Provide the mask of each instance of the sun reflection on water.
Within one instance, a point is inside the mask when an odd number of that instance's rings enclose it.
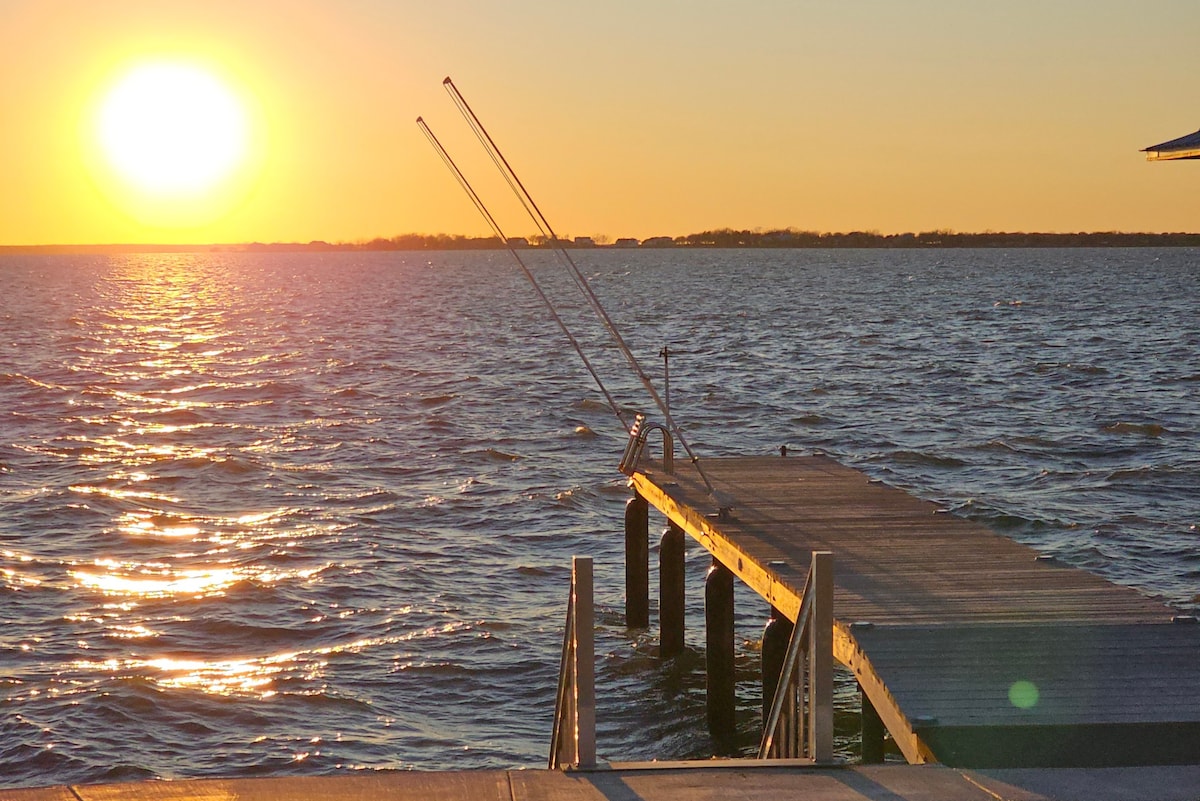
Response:
[[[95,589],[107,595],[132,595],[147,598],[161,598],[179,595],[200,596],[211,595],[222,591],[240,579],[239,572],[234,569],[173,569],[159,567],[156,571],[149,564],[123,565],[111,560],[97,560],[95,566],[119,570],[123,572],[94,573],[83,571],[72,571],[70,575],[84,588]],[[129,575],[128,572],[135,572],[140,575]]]
[[[59,653],[52,680],[24,692],[91,692],[110,697],[115,706],[137,697],[140,709],[195,701],[199,695],[258,699],[325,694],[327,665],[340,655],[392,643],[391,637],[359,638],[384,615],[377,609],[361,610],[345,597],[323,597],[321,574],[335,564],[325,543],[351,524],[315,518],[307,511],[326,490],[315,488],[312,474],[330,468],[324,451],[344,446],[338,437],[315,431],[332,424],[320,405],[291,404],[290,381],[311,381],[312,362],[291,357],[300,346],[287,331],[287,315],[263,315],[263,297],[247,301],[244,276],[212,269],[212,257],[161,255],[111,258],[99,282],[95,307],[78,313],[64,383],[44,386],[70,396],[58,426],[27,444],[45,460],[63,463],[65,479],[36,491],[66,497],[70,512],[59,527],[65,545],[45,547],[28,570],[15,553],[0,564],[0,589],[17,590],[45,581],[68,598],[54,613],[64,632],[58,640],[16,642],[24,650]],[[158,697],[142,705],[147,687]]]
[[[267,699],[278,692],[270,686],[295,658],[295,653],[262,659],[220,660],[211,661],[163,658],[153,659],[143,663],[145,667],[157,672],[156,683],[163,688],[192,689],[215,695],[255,694]],[[309,678],[315,678],[320,673],[318,665],[309,665]]]
[[[121,562],[111,559],[96,559],[93,565],[107,572],[73,570],[68,573],[82,588],[96,590],[111,596],[131,596],[143,598],[206,597],[222,594],[239,581],[252,580],[260,584],[271,584],[286,580],[306,580],[321,572],[327,565],[291,570],[277,570],[258,565],[232,567],[180,568],[157,562]]]
[[[122,515],[118,520],[117,530],[128,536],[135,537],[149,537],[175,539],[197,539],[203,530],[198,526],[189,524],[169,525],[163,525],[155,519],[156,515],[146,512],[130,512]]]
[[[77,660],[71,665],[72,671],[83,674],[100,673],[141,677],[164,689],[190,690],[221,696],[246,695],[269,698],[280,693],[279,682],[295,680],[299,689],[288,691],[311,695],[323,691],[321,686],[303,686],[321,681],[328,664],[328,657],[395,643],[405,637],[385,637],[381,638],[365,638],[344,644],[298,651],[288,651],[264,656],[211,658],[163,656],[144,658],[111,658],[100,660]]]

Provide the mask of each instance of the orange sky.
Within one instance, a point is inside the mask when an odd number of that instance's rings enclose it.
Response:
[[[410,232],[484,234],[487,229],[422,137],[413,120],[422,114],[476,181],[510,235],[534,233],[497,187],[440,83],[451,74],[561,235],[671,236],[720,227],[876,230],[1200,231],[1200,162],[1146,163],[1138,149],[1200,128],[1195,77],[1199,66],[1200,2],[1167,0],[1149,6],[1116,0],[973,3],[945,0],[838,3],[776,0],[742,3],[608,0],[604,3],[458,0],[222,0],[94,3],[74,0],[0,0],[0,244],[150,242],[353,241]],[[210,65],[248,102],[263,140],[233,189],[209,199],[204,215],[157,220],[95,169],[88,110],[121,67],[152,57],[186,58]]]

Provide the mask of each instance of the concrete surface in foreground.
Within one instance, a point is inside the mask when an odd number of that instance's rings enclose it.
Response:
[[[1200,765],[1188,766],[1085,769],[1013,769],[970,771],[934,766],[858,766],[827,768],[737,766],[710,767],[703,762],[681,767],[622,769],[567,773],[547,770],[411,771],[360,772],[328,776],[162,781],[0,790],[0,801],[359,801],[719,801],[1031,801],[1196,801],[1200,796]]]

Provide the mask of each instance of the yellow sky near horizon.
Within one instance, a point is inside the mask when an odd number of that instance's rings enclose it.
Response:
[[[561,235],[655,236],[726,227],[850,231],[1200,231],[1200,162],[1146,163],[1139,148],[1195,131],[1200,3],[1166,0],[1152,7],[1117,0],[974,3],[926,0],[837,4],[775,0],[736,5],[705,0],[584,3],[381,0],[136,1],[0,0],[0,245],[355,240],[409,233],[487,234],[484,225],[413,123],[422,114],[464,166],[512,236],[534,233],[495,180],[440,83],[451,74]],[[121,68],[151,58],[185,59],[209,65],[247,102],[263,140],[235,190],[215,198],[206,214],[163,221],[131,202],[95,169],[89,111]]]

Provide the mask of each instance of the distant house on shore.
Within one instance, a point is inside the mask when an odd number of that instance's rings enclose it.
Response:
[[[510,248],[524,248],[529,246],[529,243],[527,239],[523,237],[509,237],[506,241],[506,246]]]
[[[641,243],[641,247],[646,248],[657,248],[670,247],[674,246],[674,238],[667,236],[657,236],[646,239]]]
[[[596,246],[596,243],[592,237],[584,236],[575,236],[573,242],[575,247],[588,248]]]
[[[1194,133],[1145,148],[1141,151],[1146,153],[1147,160],[1167,160],[1200,159],[1200,130]]]
[[[620,248],[637,248],[640,243],[638,239],[626,237],[627,238],[618,238],[613,245],[613,247]]]

